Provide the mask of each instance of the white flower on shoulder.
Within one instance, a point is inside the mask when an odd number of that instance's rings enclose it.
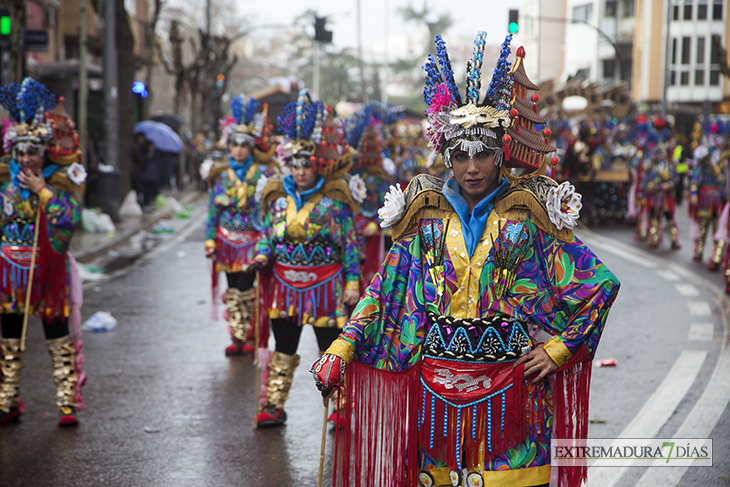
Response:
[[[357,203],[362,203],[365,199],[367,195],[367,187],[365,182],[359,175],[355,174],[350,177],[349,184],[349,188],[354,198]]]
[[[395,176],[397,169],[395,164],[393,160],[387,157],[383,159],[382,164],[384,170],[387,174],[391,176]]]
[[[75,162],[68,167],[67,173],[69,178],[73,182],[79,187],[87,178],[87,173],[83,165]]]
[[[254,198],[257,203],[262,202],[264,190],[268,182],[268,177],[262,174],[259,178],[257,182],[254,194]]]
[[[203,161],[199,167],[199,173],[201,177],[203,180],[207,180],[209,176],[212,167],[214,163],[213,159],[208,158]]]
[[[571,229],[576,225],[582,205],[581,200],[583,196],[576,192],[573,185],[566,181],[548,191],[547,202],[547,208],[550,221],[555,224],[558,230],[565,228]]]
[[[378,210],[378,215],[381,220],[380,225],[383,228],[388,228],[398,221],[399,221],[403,214],[406,204],[404,195],[399,184],[394,185],[396,186],[390,186],[390,191],[385,194],[385,199],[383,207]]]

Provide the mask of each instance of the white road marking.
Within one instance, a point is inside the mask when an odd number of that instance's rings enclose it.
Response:
[[[714,325],[711,323],[691,323],[688,335],[688,341],[712,341],[714,337]]]
[[[661,269],[656,271],[659,276],[663,279],[667,281],[672,282],[678,281],[680,280],[680,276],[674,272],[671,271],[666,269]]]
[[[712,315],[712,310],[708,302],[704,301],[688,301],[687,304],[689,308],[689,311],[692,316],[705,317]]]
[[[726,348],[719,358],[711,378],[704,392],[681,426],[673,436],[675,438],[708,438],[730,401],[730,387],[727,379],[730,374],[730,349]],[[688,467],[649,467],[635,487],[652,487],[656,486],[671,487],[678,484]],[[714,451],[715,455],[722,455],[722,452]]]
[[[676,290],[683,296],[690,297],[695,297],[700,295],[700,292],[698,288],[691,284],[680,283],[675,285]]]
[[[605,242],[601,242],[591,239],[590,247],[593,249],[597,247],[604,251],[641,266],[645,268],[656,268],[657,264],[633,253],[627,251]]]
[[[707,352],[698,350],[684,350],[678,357],[673,366],[659,386],[649,398],[639,412],[620,434],[618,438],[651,438],[655,437],[674,412],[678,405],[694,382],[707,356]],[[607,468],[593,467],[589,469],[587,487],[613,487],[628,467],[617,467]],[[664,484],[656,483],[655,486]]]

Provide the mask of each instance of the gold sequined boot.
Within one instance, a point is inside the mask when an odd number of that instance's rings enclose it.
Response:
[[[701,261],[704,249],[705,241],[709,226],[709,220],[707,217],[699,216],[698,217],[699,235],[697,240],[695,242],[695,246],[693,260],[697,261]]]
[[[244,307],[243,302],[247,293],[253,295],[253,288],[248,291],[241,291],[236,288],[229,287],[226,291],[225,298],[226,305],[228,309],[228,316],[229,326],[232,342],[225,350],[226,356],[236,355],[240,355],[244,353],[244,344],[248,336],[250,328],[250,307]],[[244,310],[247,316],[244,320]]]
[[[675,220],[667,220],[667,226],[669,231],[671,244],[671,250],[678,250],[682,248],[679,242],[679,234],[677,226]]]
[[[295,369],[299,364],[300,359],[299,355],[288,355],[275,351],[272,356],[269,366],[269,373],[266,396],[267,400],[266,404],[262,407],[257,417],[258,426],[271,426],[283,424],[286,420],[286,414],[283,408],[288,396],[291,386]]]
[[[0,341],[0,374],[1,378],[0,387],[0,424],[4,424],[18,421],[22,412],[20,406],[20,398],[19,394],[24,354],[20,350],[20,339],[14,338],[2,338]]]
[[[56,403],[60,411],[59,426],[74,426],[79,423],[77,397],[79,386],[79,377],[76,367],[76,359],[77,353],[73,340],[67,335],[62,337],[47,340],[48,347],[52,360],[53,374],[56,387]]]
[[[651,220],[649,231],[649,247],[653,248],[657,247],[661,239],[661,235],[659,233],[659,221],[656,217]]]
[[[720,268],[722,261],[724,253],[725,245],[725,241],[720,240],[715,242],[715,245],[713,253],[712,258],[708,265],[708,269],[711,271],[716,271]]]

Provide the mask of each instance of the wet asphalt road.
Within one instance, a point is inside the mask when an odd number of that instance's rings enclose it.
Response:
[[[203,229],[198,223],[187,236],[173,241],[118,278],[93,285],[85,291],[84,319],[99,310],[109,311],[120,321],[115,331],[84,334],[85,369],[90,378],[83,392],[86,403],[79,428],[58,429],[50,364],[39,323],[33,320],[28,334],[28,351],[21,392],[28,409],[21,423],[0,428],[0,486],[315,486],[317,479],[322,415],[321,400],[306,369],[317,357],[317,345],[310,327],[303,332],[299,352],[302,358],[286,408],[290,420],[282,428],[253,430],[253,370],[251,357],[226,358],[223,351],[229,340],[225,322],[210,320],[210,273],[203,255]],[[687,342],[687,328],[693,320],[686,297],[677,293],[677,281],[665,279],[674,268],[659,265],[648,270],[598,237],[595,250],[622,282],[622,289],[611,314],[596,358],[615,357],[619,365],[613,368],[595,368],[593,375],[590,436],[608,438],[619,435],[665,379],[677,355],[688,348],[708,353],[694,384],[660,432],[663,438],[674,433],[703,393],[719,357],[722,341]],[[730,468],[718,441],[715,447],[715,468],[689,469],[677,485],[729,485]],[[700,294],[691,299],[707,301],[711,314],[702,319],[713,324],[715,337],[722,337],[724,324],[721,305],[700,281],[694,282]],[[632,468],[617,485],[635,485],[647,469]],[[333,434],[329,430],[324,485],[329,485]],[[727,409],[712,434],[727,437],[728,419]],[[612,236],[630,241],[630,230],[617,228]],[[593,236],[582,234],[589,243]]]

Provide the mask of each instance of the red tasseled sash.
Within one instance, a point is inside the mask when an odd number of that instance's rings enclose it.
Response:
[[[366,485],[382,487],[404,487],[407,478],[415,479],[417,474],[417,445],[416,422],[418,411],[420,364],[401,372],[393,372],[376,369],[355,361],[347,367],[345,386],[340,390],[343,396],[345,423],[337,432],[335,443],[335,461],[333,475],[333,487],[360,487]]]
[[[589,420],[588,412],[592,359],[585,346],[581,346],[578,350],[566,364],[555,372],[555,385],[553,390],[554,412],[555,417],[554,421],[553,438],[562,439],[586,438]],[[587,479],[587,466],[579,467],[552,467],[559,468],[559,486],[564,487],[578,487]]]

